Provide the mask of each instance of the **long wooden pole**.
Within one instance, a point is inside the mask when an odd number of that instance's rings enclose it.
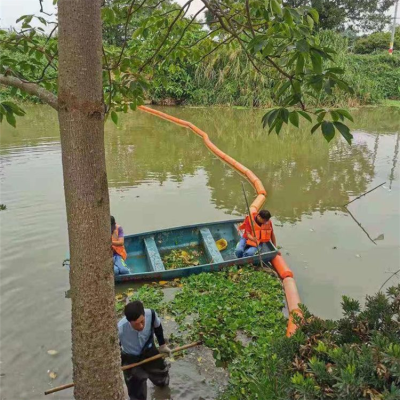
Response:
[[[121,367],[121,371],[124,371],[156,360],[162,358],[166,357],[166,354],[161,353],[159,354],[151,357],[136,363],[131,364]],[[74,383],[71,383],[67,384],[50,389],[44,392],[45,395],[51,394],[66,389],[70,388],[74,386]],[[182,351],[199,345],[202,344],[202,341],[198,341],[179,347],[178,347],[172,350],[171,353],[174,353]]]
[[[370,190],[362,194],[351,201],[347,203],[344,205],[342,206],[345,207],[346,207],[353,202],[368,194],[373,191],[382,186],[387,183],[386,182],[386,181],[384,182]]]

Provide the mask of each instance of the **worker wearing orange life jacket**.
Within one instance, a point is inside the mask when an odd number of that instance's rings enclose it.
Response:
[[[111,215],[111,236],[113,253],[114,269],[114,274],[116,275],[125,274],[129,274],[130,272],[125,262],[127,255],[124,245],[124,235],[123,228],[116,224],[115,218]]]
[[[262,210],[258,213],[253,213],[252,216],[253,222],[252,224],[248,215],[239,227],[240,230],[244,231],[243,235],[236,247],[235,255],[239,258],[253,256],[257,253],[257,243],[261,253],[262,251],[263,253],[265,244],[270,241],[276,246],[276,240],[271,219],[271,215],[269,211],[265,210]]]

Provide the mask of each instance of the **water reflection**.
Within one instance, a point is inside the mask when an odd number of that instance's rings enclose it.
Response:
[[[268,135],[259,122],[264,111],[255,110],[167,108],[166,111],[181,118],[190,120],[208,133],[217,146],[249,168],[261,179],[268,191],[268,206],[279,219],[295,222],[303,215],[318,211],[336,210],[349,201],[350,197],[365,192],[375,175],[375,162],[379,144],[379,135],[386,134],[390,135],[399,130],[400,108],[366,109],[353,111],[355,122],[352,127],[356,139],[351,147],[338,136],[329,145],[320,134],[310,135],[308,124],[303,123],[300,130],[288,127],[279,137],[274,134]],[[127,189],[146,183],[157,182],[162,186],[167,180],[180,184],[184,177],[194,176],[200,169],[205,171],[213,202],[217,208],[236,214],[246,212],[240,189],[240,184],[237,174],[206,150],[201,141],[193,133],[168,122],[140,112],[120,116],[119,128],[110,123],[106,127],[106,151],[108,175],[110,188]],[[18,130],[3,125],[2,144],[2,153],[58,140],[57,115],[45,107],[34,107],[34,112],[18,120]],[[374,149],[370,148],[366,142],[357,140],[359,131],[374,133]],[[390,187],[393,180],[399,146],[398,132],[393,159],[393,167],[390,173]],[[253,190],[248,186],[250,197]]]
[[[355,142],[352,147],[339,137],[329,144],[319,135],[309,135],[309,125],[304,124],[300,130],[293,128],[286,129],[280,136],[269,135],[260,127],[261,111],[222,109],[166,109],[172,114],[191,121],[209,133],[211,138],[220,148],[252,170],[261,179],[268,191],[268,205],[281,220],[296,221],[303,215],[316,211],[336,210],[349,201],[350,196],[365,192],[374,177],[374,165],[379,144],[379,134],[375,134],[376,140],[373,152],[366,143],[357,141],[358,124],[354,124]],[[199,139],[192,133],[166,121],[141,113],[136,113],[121,118],[121,129],[108,125],[108,137],[106,147],[109,180],[111,187],[133,187],[145,182],[158,181],[161,185],[168,179],[181,183],[184,176],[193,176],[200,167],[207,171],[207,181],[212,193],[212,200],[218,208],[228,210],[234,213],[245,213],[245,208],[240,189],[240,183],[236,174],[213,155],[207,152]],[[364,111],[355,112],[355,118],[365,124]],[[373,117],[369,117],[369,130],[374,131]],[[385,124],[389,135],[395,125]],[[375,115],[379,110],[372,110]]]

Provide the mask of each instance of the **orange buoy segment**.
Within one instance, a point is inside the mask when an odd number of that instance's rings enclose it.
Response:
[[[181,126],[189,129],[202,138],[206,146],[216,155],[248,179],[255,189],[257,193],[257,197],[250,206],[250,212],[255,213],[259,211],[265,202],[267,193],[259,178],[251,171],[215,146],[206,133],[190,122],[174,117],[160,111],[144,106],[137,107],[143,111],[152,114]],[[293,274],[285,262],[282,256],[278,255],[272,260],[272,264],[283,281],[283,284],[290,314],[286,333],[287,336],[291,336],[297,328],[293,321],[292,314],[294,312],[301,315],[301,311],[297,308],[300,300],[295,282],[293,278]]]
[[[294,309],[289,315],[289,319],[286,332],[286,336],[289,337],[293,335],[296,331],[297,330],[297,326],[294,321],[294,315],[298,315],[298,316],[302,317],[302,313],[300,309]]]
[[[290,277],[286,277],[288,278],[283,279],[283,284],[285,292],[288,308],[289,312],[291,312],[299,308],[300,300],[299,294],[297,288],[294,278]]]
[[[293,278],[293,273],[287,265],[284,259],[281,255],[277,255],[272,261],[272,264],[274,268],[277,272],[280,278],[283,280],[286,278]]]

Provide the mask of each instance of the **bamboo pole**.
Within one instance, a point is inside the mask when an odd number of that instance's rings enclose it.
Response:
[[[131,364],[121,367],[121,371],[124,371],[156,360],[162,358],[166,357],[168,355],[164,354],[161,353],[159,354],[151,357],[136,363]],[[45,395],[51,394],[60,391],[73,387],[74,387],[74,382],[67,384],[50,389],[44,392]],[[202,341],[198,341],[179,347],[178,347],[172,350],[171,353],[174,353],[182,351],[199,345],[202,344]]]

